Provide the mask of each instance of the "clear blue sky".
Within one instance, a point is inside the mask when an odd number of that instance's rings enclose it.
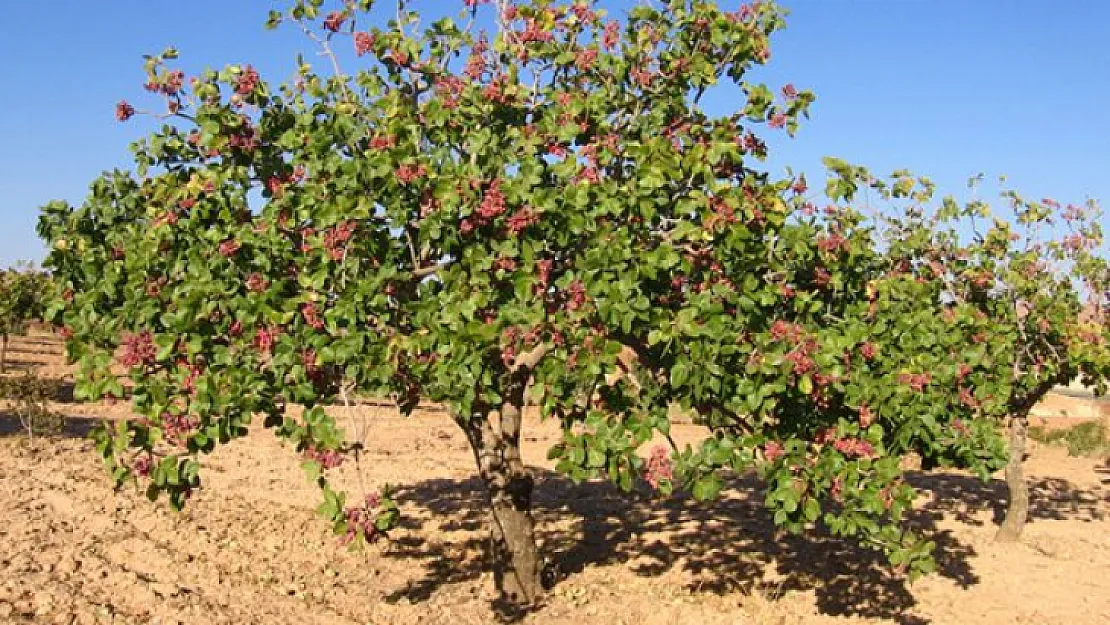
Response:
[[[781,0],[792,13],[788,28],[773,43],[773,61],[759,76],[775,88],[788,81],[817,93],[813,116],[794,140],[778,147],[775,168],[789,164],[820,179],[820,157],[830,154],[886,172],[903,166],[932,177],[946,190],[961,192],[967,178],[979,172],[1008,175],[1012,185],[1031,196],[1081,202],[1089,196],[1110,204],[1110,0]],[[90,181],[102,170],[129,164],[127,145],[149,127],[145,122],[117,124],[112,113],[116,101],[151,102],[142,90],[141,55],[175,44],[186,72],[249,61],[275,82],[290,74],[294,52],[307,47],[301,35],[288,28],[266,32],[261,26],[272,3],[261,0],[190,0],[186,2],[114,0],[97,2],[14,3],[5,8],[0,35],[0,267],[19,259],[42,259],[43,249],[34,232],[38,206],[54,198],[80,202]],[[462,0],[416,0],[415,6],[440,6]],[[732,103],[721,97],[708,104],[715,110],[727,110]],[[634,4],[633,0],[614,0],[608,4],[616,9]],[[727,9],[739,4],[738,0],[722,0]]]

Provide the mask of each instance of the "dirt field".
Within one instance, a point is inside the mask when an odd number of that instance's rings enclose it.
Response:
[[[341,548],[313,512],[318,493],[307,484],[291,452],[262,430],[214,455],[203,478],[206,484],[182,514],[148,501],[131,487],[116,495],[84,435],[97,418],[126,416],[125,406],[58,404],[68,417],[65,437],[28,444],[12,418],[0,414],[0,623],[459,624],[496,622],[481,555],[485,533],[481,496],[464,440],[444,414],[426,410],[407,420],[384,408],[360,407],[340,416],[372,424],[360,481],[352,462],[344,465],[339,482],[353,491],[393,482],[406,520],[390,541],[357,554]],[[533,624],[813,623],[1090,624],[1110,622],[1110,467],[1091,459],[1068,458],[1061,449],[1040,446],[1027,463],[1034,487],[1033,520],[1021,545],[998,545],[991,541],[1004,492],[999,481],[986,484],[956,472],[915,475],[912,480],[925,491],[913,521],[936,538],[941,572],[908,587],[887,574],[880,557],[830,536],[795,538],[775,534],[752,482],[738,479],[725,500],[709,507],[621,494],[604,484],[573,485],[550,472],[544,453],[558,433],[550,424],[532,423],[525,458],[539,472],[538,513],[543,544],[565,573],[542,609],[522,619]],[[37,366],[50,376],[64,373],[57,341],[48,336],[17,340],[10,354],[17,367]],[[679,437],[696,438],[694,427],[676,426]]]

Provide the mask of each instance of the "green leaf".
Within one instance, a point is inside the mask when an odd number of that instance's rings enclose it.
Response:
[[[718,476],[714,472],[701,477],[695,481],[692,491],[693,496],[699,501],[708,501],[716,498],[719,494],[722,488],[721,482]]]
[[[672,387],[680,387],[687,381],[689,374],[689,366],[684,362],[677,362],[672,368],[670,374],[670,383]]]

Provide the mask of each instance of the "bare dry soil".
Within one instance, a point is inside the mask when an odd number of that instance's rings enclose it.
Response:
[[[346,423],[368,425],[367,452],[358,466],[348,461],[337,480],[354,494],[391,482],[406,520],[390,540],[356,553],[341,547],[313,511],[319,496],[302,475],[294,453],[262,430],[213,454],[203,477],[205,484],[182,514],[148,501],[134,486],[115,494],[85,434],[98,419],[127,417],[126,405],[59,403],[67,418],[65,436],[29,442],[18,433],[18,422],[0,410],[0,623],[459,624],[497,622],[483,556],[486,531],[481,492],[465,441],[444,413],[429,408],[405,419],[389,408],[364,405],[335,412]],[[723,501],[706,507],[681,498],[659,501],[642,491],[628,496],[601,482],[575,485],[553,473],[543,455],[559,434],[555,425],[531,420],[525,445],[526,461],[537,470],[539,530],[544,547],[563,575],[541,609],[520,618],[530,624],[820,623],[1091,624],[1110,622],[1110,469],[1104,459],[1070,458],[1061,449],[1039,446],[1026,464],[1033,486],[1032,519],[1021,545],[996,544],[992,538],[1006,496],[1000,480],[984,483],[956,471],[911,475],[923,492],[912,521],[937,541],[940,572],[910,586],[888,572],[880,556],[828,535],[794,537],[777,534],[762,508],[758,485],[745,477],[735,480]],[[10,355],[17,367],[35,367],[45,375],[68,375],[56,338],[36,335],[15,341]],[[701,435],[693,426],[675,426],[679,439],[692,440]]]

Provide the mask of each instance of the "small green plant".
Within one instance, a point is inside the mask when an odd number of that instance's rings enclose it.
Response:
[[[32,372],[28,371],[17,377],[0,377],[0,398],[11,402],[10,409],[19,420],[23,429],[32,441],[36,434],[42,435],[57,434],[62,431],[64,424],[64,417],[49,408],[49,402],[58,396],[60,389],[60,381],[56,379],[43,378]]]
[[[1062,446],[1066,446],[1070,456],[1099,456],[1110,452],[1110,438],[1105,424],[1099,421],[1087,421],[1068,428],[1051,430],[1043,426],[1037,426],[1031,427],[1029,433],[1031,438],[1041,443]]]

